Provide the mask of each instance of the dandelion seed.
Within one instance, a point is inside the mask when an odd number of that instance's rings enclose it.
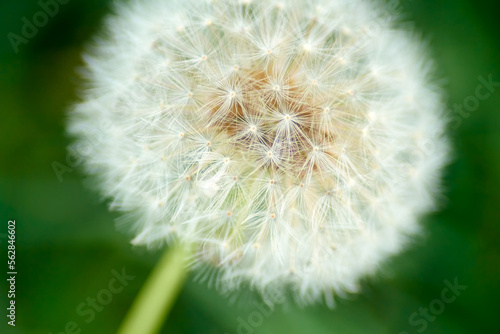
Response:
[[[109,23],[109,34],[98,40],[92,54],[87,57],[87,87],[70,118],[69,130],[80,143],[95,143],[85,157],[85,169],[101,181],[100,190],[122,212],[136,212],[137,221],[131,221],[137,244],[160,245],[176,239],[200,245],[193,267],[218,266],[218,285],[225,291],[233,291],[246,281],[266,296],[283,294],[288,286],[299,303],[308,304],[322,300],[333,307],[333,294],[357,291],[358,282],[364,276],[374,274],[382,261],[401,250],[410,236],[419,230],[418,218],[435,207],[433,198],[439,190],[439,177],[448,149],[444,132],[443,106],[440,89],[432,80],[432,64],[416,34],[392,24],[381,25],[374,36],[365,27],[374,22],[394,22],[375,0],[298,0],[285,3],[263,0],[217,0],[204,7],[194,0],[139,0],[122,5]],[[113,135],[103,136],[94,130],[104,123],[113,125]],[[422,153],[421,141],[432,141],[432,149]]]

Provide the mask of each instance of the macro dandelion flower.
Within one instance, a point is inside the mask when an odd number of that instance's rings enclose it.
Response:
[[[194,266],[218,269],[202,271],[206,279],[215,278],[220,289],[231,292],[246,282],[266,296],[291,288],[298,302],[306,304],[324,300],[331,306],[337,293],[357,291],[360,278],[374,273],[384,259],[402,249],[409,237],[419,230],[418,217],[432,209],[447,151],[440,89],[431,81],[433,68],[419,39],[408,29],[398,28],[380,2],[356,0],[236,1],[225,0],[203,1],[143,0],[117,7],[116,14],[107,21],[107,32],[98,39],[86,60],[87,86],[71,115],[69,130],[77,139],[75,145],[85,145],[85,170],[96,177],[102,194],[111,201],[111,208],[123,212],[135,235],[132,243],[151,246],[179,240],[195,245]]]

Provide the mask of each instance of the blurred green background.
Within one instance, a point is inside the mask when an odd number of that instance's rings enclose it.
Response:
[[[114,333],[161,253],[131,247],[129,235],[114,228],[116,215],[110,212],[94,193],[84,186],[83,176],[77,171],[65,173],[61,183],[54,172],[52,162],[66,164],[65,110],[75,99],[75,89],[79,80],[75,70],[81,63],[80,56],[85,43],[99,29],[102,18],[108,13],[110,1],[74,0],[62,6],[53,18],[15,52],[7,36],[10,31],[20,35],[24,16],[30,18],[41,9],[36,0],[3,0],[0,5],[0,136],[0,248],[2,263],[0,300],[1,318],[0,333],[72,333],[72,320],[83,333]],[[500,86],[496,91],[449,132],[454,146],[454,159],[445,172],[446,196],[441,211],[425,218],[426,234],[407,251],[386,264],[379,279],[370,279],[363,283],[363,293],[339,301],[337,309],[329,310],[321,306],[300,309],[292,304],[279,307],[271,314],[264,314],[252,303],[259,298],[244,290],[235,303],[190,277],[161,333],[395,333],[500,333],[499,305],[500,289]],[[450,109],[475,95],[479,75],[500,83],[500,9],[497,1],[465,0],[401,0],[406,20],[412,20],[428,41],[438,66],[438,77],[443,78]],[[16,328],[6,325],[7,219],[15,219],[17,223],[17,259]],[[123,269],[134,278],[91,318],[89,312],[82,316],[76,308],[106,290],[115,270],[119,272]],[[468,287],[438,315],[426,318],[418,313],[420,308],[438,307],[446,281],[455,281]]]

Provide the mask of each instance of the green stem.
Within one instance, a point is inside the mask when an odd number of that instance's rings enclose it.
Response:
[[[151,334],[158,333],[161,327],[181,290],[187,275],[185,268],[185,262],[188,252],[188,246],[181,244],[177,244],[167,249],[146,281],[129,311],[117,333],[120,334]]]

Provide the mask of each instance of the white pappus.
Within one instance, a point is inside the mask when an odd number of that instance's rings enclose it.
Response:
[[[418,217],[433,209],[441,172],[447,158],[448,144],[443,134],[445,125],[441,89],[432,81],[433,67],[421,42],[411,30],[395,25],[380,1],[354,0],[238,1],[232,0],[197,1],[142,0],[116,6],[116,14],[108,19],[105,33],[98,38],[85,58],[86,86],[70,115],[69,132],[76,138],[75,145],[86,144],[85,170],[97,179],[103,196],[111,200],[111,208],[124,212],[135,233],[134,244],[157,245],[177,239],[197,245],[193,266],[216,268],[217,287],[230,292],[246,282],[267,296],[284,293],[288,286],[301,305],[323,300],[333,307],[335,294],[357,291],[360,277],[373,274],[385,258],[401,250],[410,236],[419,230]]]

